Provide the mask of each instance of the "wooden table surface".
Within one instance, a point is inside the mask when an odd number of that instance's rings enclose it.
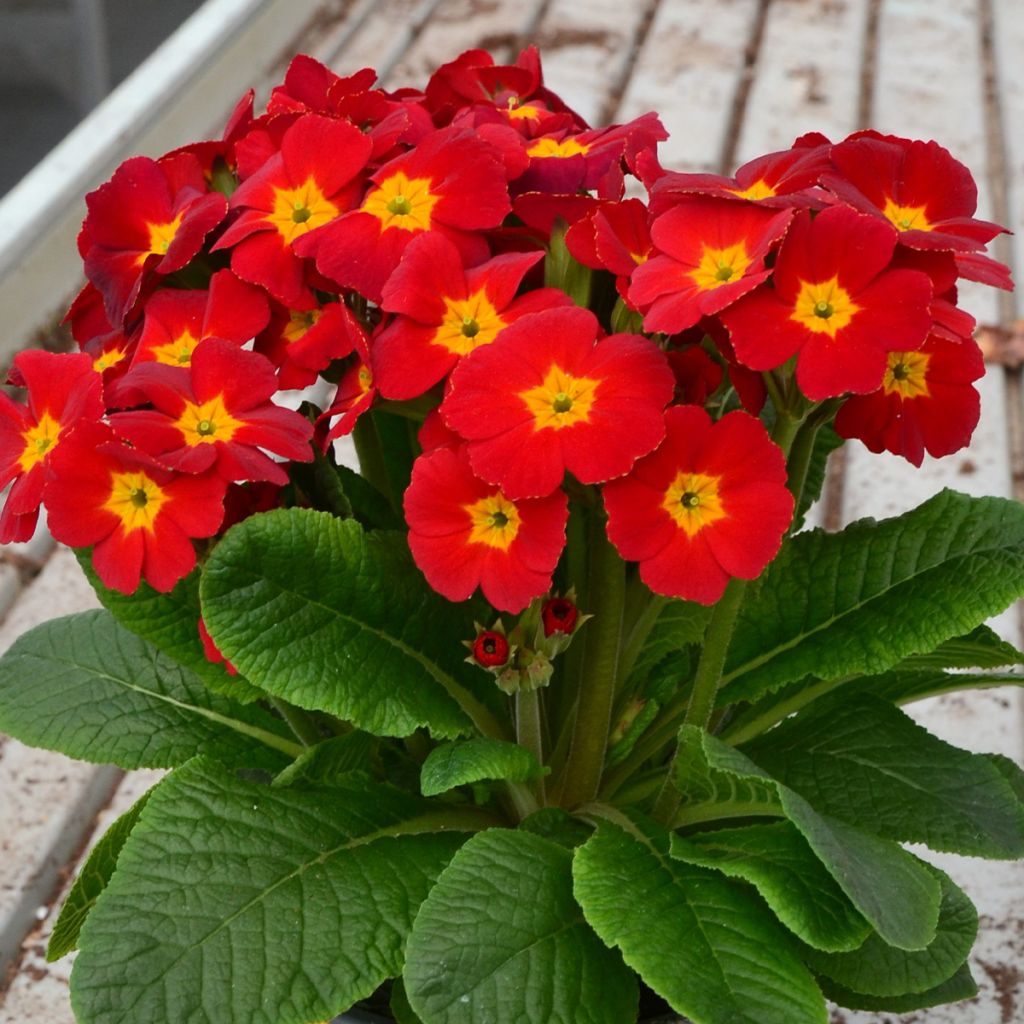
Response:
[[[662,148],[664,163],[677,169],[727,171],[757,154],[786,147],[798,134],[814,129],[837,139],[864,125],[909,137],[936,138],[973,169],[981,190],[980,216],[1008,223],[1016,232],[997,254],[1024,276],[1024,3],[1018,0],[343,0],[297,0],[292,9],[310,24],[298,43],[342,72],[375,65],[389,84],[423,83],[433,67],[470,47],[483,46],[506,59],[527,41],[541,46],[546,82],[593,123],[622,121],[654,108],[672,135]],[[53,912],[84,850],[160,773],[123,773],[32,750],[0,735],[0,1024],[72,1024],[66,986],[71,962],[47,965],[43,953]],[[817,522],[833,529],[862,516],[886,516],[906,510],[947,486],[978,495],[1022,496],[1021,373],[1004,359],[991,362],[982,383],[983,416],[970,449],[916,470],[895,457],[871,455],[854,442],[834,462]],[[981,992],[971,1004],[898,1016],[835,1011],[832,1024],[1013,1024],[1024,1020],[1024,865],[936,858],[975,900],[983,928],[972,961]],[[0,558],[0,651],[34,623],[95,605],[73,557],[40,534],[27,545],[10,546]],[[1024,704],[1018,691],[990,691],[931,702],[914,713],[933,730],[956,745],[1024,758]],[[1020,313],[1016,298],[966,283],[961,301],[996,338],[1011,338]],[[280,72],[284,55],[268,43],[251,61],[263,87]],[[1021,643],[1020,617],[1012,610],[994,622],[1007,639]],[[177,129],[197,139],[211,128],[194,117]]]

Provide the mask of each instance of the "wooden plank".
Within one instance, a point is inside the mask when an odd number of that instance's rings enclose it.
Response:
[[[68,989],[74,953],[53,964],[46,962],[46,948],[59,910],[82,866],[95,844],[119,816],[124,813],[163,776],[163,772],[151,770],[128,773],[120,782],[109,801],[95,820],[95,825],[86,847],[77,860],[56,897],[37,908],[34,916],[36,924],[21,946],[17,963],[18,971],[5,993],[0,996],[0,1024],[24,1024],[29,1021],[51,1024],[76,1024],[70,1005]]]
[[[757,0],[719,0],[711,7],[703,0],[663,0],[656,15],[615,119],[623,122],[653,109],[660,114],[671,138],[659,147],[663,163],[679,171],[718,171],[727,146],[732,105],[746,68],[748,44],[752,36],[758,9]]]
[[[984,113],[984,74],[977,4],[972,0],[945,0],[941,5],[915,0],[891,0],[883,5],[879,24],[873,124],[881,130],[911,137],[936,138],[971,168],[980,184],[980,217],[991,216],[988,155]],[[856,442],[849,444],[843,510],[845,519],[896,514],[916,505],[946,485],[973,494],[1013,495],[1007,448],[1005,381],[1001,368],[991,368],[981,383],[983,415],[970,448],[944,460],[927,459],[919,472],[897,457],[872,455]],[[981,929],[971,962],[981,989],[977,1002],[926,1011],[929,1024],[996,1024],[1015,1020],[1022,978],[1018,968],[1024,954],[1024,865],[991,863],[928,853],[927,858],[941,865],[970,894],[981,914]],[[934,732],[958,746],[1004,753],[1020,762],[1024,757],[1024,702],[1018,692],[1003,691],[953,696],[913,706],[914,716]],[[961,290],[961,303],[983,322],[997,322],[1000,301],[994,292],[967,284]],[[1020,642],[1017,617],[1012,611],[994,623],[1008,638]],[[878,1016],[844,1012],[832,1018],[838,1024],[871,1024]],[[920,1015],[892,1016],[893,1024],[922,1020]]]
[[[774,0],[769,8],[736,151],[737,166],[761,154],[787,148],[797,136],[812,131],[820,132],[837,142],[857,128],[863,41],[869,12],[869,0]]]
[[[437,67],[453,59],[466,49],[481,48],[490,51],[497,61],[513,60],[533,28],[544,5],[544,0],[486,0],[446,0],[434,13],[412,45],[391,70],[389,81],[392,86],[412,84],[422,87]]]

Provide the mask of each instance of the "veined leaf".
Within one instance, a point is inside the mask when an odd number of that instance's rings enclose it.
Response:
[[[192,762],[164,781],[151,796],[120,855],[116,872],[81,931],[81,949],[72,974],[72,1003],[81,1024],[123,1024],[127,1021],[159,1021],[163,1024],[304,1024],[333,1017],[401,971],[405,943],[419,903],[472,826],[392,788],[363,783],[316,791],[272,789],[224,776],[208,763]]]
[[[932,868],[943,889],[936,936],[925,950],[910,952],[894,949],[876,935],[870,935],[859,949],[840,953],[827,953],[809,948],[804,950],[804,959],[813,970],[828,977],[847,989],[867,995],[890,998],[928,991],[948,981],[966,961],[977,934],[978,915],[970,900],[944,873]]]
[[[269,692],[303,708],[328,711],[375,735],[405,736],[424,725],[436,736],[453,737],[471,730],[474,720],[483,733],[500,734],[498,721],[471,692],[480,682],[465,661],[460,639],[475,635],[470,607],[450,604],[430,589],[413,563],[403,536],[396,533],[365,533],[357,522],[306,509],[288,509],[254,516],[230,530],[209,558],[203,574],[201,592],[205,621],[220,650],[249,678]]]
[[[441,744],[430,752],[421,768],[421,790],[424,796],[435,796],[462,785],[476,782],[505,780],[515,782],[525,782],[537,777],[543,770],[531,752],[515,744],[484,737],[476,737],[468,740]]]
[[[150,794],[148,791],[126,812],[117,819],[95,845],[75,880],[55,922],[47,948],[46,958],[49,963],[55,961],[78,948],[78,939],[81,928],[99,896],[106,887],[116,867],[119,855]]]
[[[720,874],[669,857],[667,834],[652,839],[602,820],[595,835],[576,851],[573,864],[574,890],[588,921],[605,943],[620,949],[626,962],[669,1004],[696,1024],[824,1024],[827,1016],[823,997],[777,922],[758,900]]]
[[[492,830],[474,836],[459,850],[419,910],[406,952],[405,987],[411,1007],[426,1024],[520,1024],[527,1021],[548,1024],[623,1024],[636,1018],[638,994],[635,978],[615,952],[606,948],[588,925],[573,898],[572,853],[560,846],[524,831]]]
[[[1024,594],[1024,506],[998,497],[976,499],[945,490],[905,516],[880,522],[863,520],[834,535],[815,530],[793,537],[764,575],[740,615],[720,694],[721,704],[755,699],[789,682],[811,676],[825,680],[888,670],[909,656],[929,652],[948,639],[968,632]]]
[[[897,844],[817,811],[807,800],[777,780],[737,750],[694,726],[684,726],[680,733],[677,783],[685,801],[690,777],[698,778],[698,786],[711,786],[728,794],[728,776],[735,777],[736,785],[773,796],[777,813],[789,818],[855,908],[888,943],[903,949],[923,949],[934,939],[941,890],[936,880],[918,861]],[[735,817],[730,804],[726,801],[722,817]],[[685,802],[681,821],[687,821]],[[710,812],[702,820],[713,820]]]
[[[281,752],[292,757],[301,751],[282,722],[255,705],[243,706],[210,691],[195,675],[116,622],[109,612],[96,610],[46,622],[20,637],[0,661],[0,729],[29,745],[47,747],[85,761],[116,764],[126,769],[175,767],[199,753],[236,765],[281,768]]]
[[[361,730],[354,730],[341,736],[325,740],[308,749],[274,778],[272,785],[276,787],[326,785],[351,772],[367,770],[375,738]]]
[[[977,995],[978,989],[971,973],[969,965],[964,963],[951,978],[934,988],[918,993],[893,997],[877,997],[854,992],[824,977],[818,979],[825,995],[840,1006],[851,1009],[891,1013],[905,1013],[969,999]]]
[[[76,551],[79,563],[102,604],[122,625],[198,675],[210,689],[247,704],[263,695],[242,676],[229,674],[223,665],[211,663],[205,655],[198,631],[200,614],[199,593],[199,569],[194,570],[167,593],[158,592],[143,581],[135,592],[127,594],[105,587],[94,570],[88,548]]]
[[[784,821],[766,825],[754,825],[736,829],[726,829],[684,837],[673,834],[670,852],[674,858],[715,870],[753,884],[782,923],[806,943],[818,949],[834,952],[853,950],[860,946],[871,932],[871,926],[855,908],[804,838],[792,823]]]
[[[701,643],[709,621],[711,609],[693,602],[677,600],[670,600],[663,608],[653,628],[632,669],[626,689],[632,689],[649,676],[659,664],[675,653],[681,655],[689,645]]]
[[[956,668],[994,669],[1020,665],[1024,665],[1024,654],[986,625],[981,625],[965,636],[955,637],[940,644],[934,651],[910,656],[896,668],[918,670]]]
[[[988,758],[959,749],[936,738],[892,705],[870,695],[817,703],[746,746],[745,751],[752,759],[823,812],[892,839],[925,843],[935,849],[984,857],[1013,859],[1024,855],[1024,810],[1007,778]]]

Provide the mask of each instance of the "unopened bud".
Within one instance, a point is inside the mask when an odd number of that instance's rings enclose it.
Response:
[[[555,597],[547,600],[542,607],[541,616],[545,638],[557,633],[572,634],[576,625],[578,617],[578,610],[574,602],[567,597]]]
[[[508,662],[510,655],[510,646],[507,638],[501,633],[494,630],[485,630],[478,635],[472,646],[473,659],[484,668],[496,668],[504,665]]]

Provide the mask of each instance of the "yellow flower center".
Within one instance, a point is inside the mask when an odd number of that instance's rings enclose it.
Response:
[[[373,384],[373,376],[370,367],[363,363],[359,369],[357,376],[358,383],[362,393],[364,395],[370,390]]]
[[[122,361],[126,355],[126,350],[118,348],[111,348],[101,353],[93,360],[93,367],[95,371],[101,373]]]
[[[183,212],[177,215],[172,221],[161,223],[147,223],[149,234],[149,249],[139,255],[138,262],[143,263],[149,255],[166,255],[182,222]]]
[[[181,334],[163,345],[155,346],[151,351],[156,361],[163,364],[177,366],[186,366],[190,365],[193,352],[200,340],[193,336],[190,331],[186,330]]]
[[[442,347],[452,354],[463,356],[479,347],[491,343],[506,324],[488,298],[483,288],[463,300],[444,298],[446,311],[442,322],[430,342]]]
[[[661,505],[691,539],[704,527],[726,516],[718,491],[719,477],[680,471],[666,491]]]
[[[510,119],[514,120],[534,118],[539,117],[541,112],[537,107],[531,104],[520,104],[518,97],[509,97],[506,112]]]
[[[36,465],[44,461],[52,448],[57,442],[61,429],[61,424],[48,413],[44,412],[35,426],[21,433],[25,443],[23,451],[18,461],[23,472],[28,472]]]
[[[283,338],[290,344],[299,340],[307,334],[309,330],[316,325],[322,314],[322,310],[294,310],[290,312],[289,320],[282,333]]]
[[[539,386],[520,392],[520,396],[535,419],[534,427],[537,431],[548,428],[560,430],[589,420],[589,414],[595,400],[600,381],[588,378],[575,378],[554,364]]]
[[[886,205],[883,211],[884,216],[900,231],[911,230],[919,230],[928,231],[932,230],[931,224],[925,214],[926,207],[924,205],[915,207],[899,205],[891,198],[887,198]]]
[[[715,248],[703,246],[700,262],[696,268],[687,274],[701,291],[712,290],[741,277],[752,261],[746,250],[745,243],[741,241],[725,248]]]
[[[527,148],[527,154],[532,158],[538,157],[547,158],[553,157],[562,158],[589,152],[590,146],[572,137],[560,140],[544,137],[536,140]]]
[[[837,275],[828,281],[816,282],[801,281],[801,288],[790,319],[817,333],[825,333],[834,338],[839,330],[847,326],[860,309],[851,299],[848,292],[839,285]]]
[[[906,352],[889,352],[888,357],[888,364],[883,380],[883,389],[886,396],[896,391],[903,400],[929,396],[930,392],[927,381],[927,370],[931,355],[916,351]]]
[[[124,530],[130,532],[140,528],[152,532],[155,520],[169,496],[144,472],[139,471],[113,472],[111,480],[111,492],[103,507],[112,512],[120,518]]]
[[[315,179],[311,178],[299,186],[289,189],[275,189],[273,210],[267,218],[274,226],[288,245],[306,233],[331,221],[339,215],[339,207],[326,199]]]
[[[440,198],[430,192],[432,178],[409,178],[402,172],[396,172],[369,193],[363,203],[362,210],[374,216],[380,221],[382,229],[399,228],[409,231],[426,231],[432,227],[432,210]]]
[[[752,200],[759,200],[777,195],[775,188],[762,179],[759,179],[745,189],[729,189],[730,192],[740,198]]]
[[[471,523],[470,542],[482,544],[505,551],[513,542],[518,532],[521,520],[516,506],[499,491],[490,496],[464,506]]]
[[[229,441],[243,424],[228,413],[222,396],[218,396],[202,404],[188,403],[175,425],[183,434],[188,445],[193,446],[221,441]]]

